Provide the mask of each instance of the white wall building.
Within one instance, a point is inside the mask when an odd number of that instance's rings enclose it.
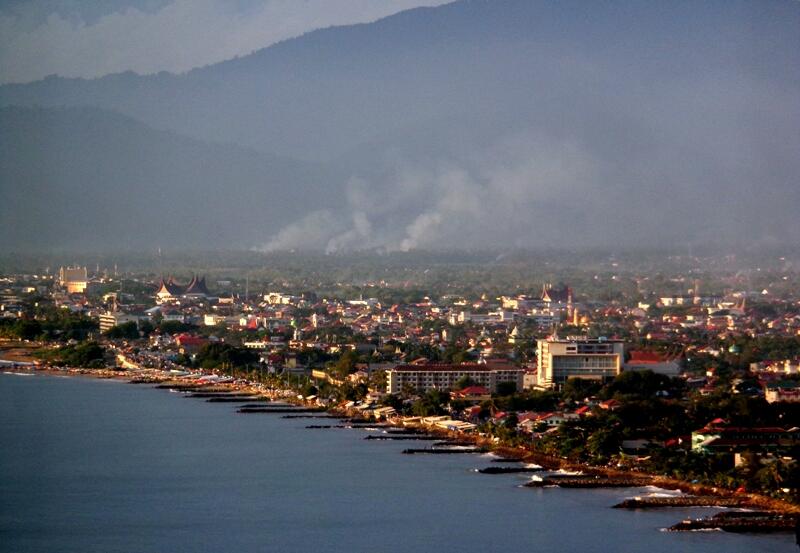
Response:
[[[620,340],[612,340],[601,338],[595,339],[584,336],[569,336],[565,339],[553,337],[537,341],[538,370],[537,375],[537,388],[551,388],[563,385],[567,379],[573,377],[597,380],[606,380],[614,377],[621,372],[624,355],[624,343]]]

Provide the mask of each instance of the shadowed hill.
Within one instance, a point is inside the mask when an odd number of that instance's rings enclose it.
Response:
[[[162,131],[156,131],[125,116],[88,108],[37,109],[31,108],[0,108],[0,209],[0,245],[3,249],[106,248],[113,244],[122,249],[151,248],[161,245],[203,247],[251,247],[291,221],[295,216],[287,206],[301,211],[321,203],[320,189],[328,191],[337,186],[334,175],[313,164],[279,158],[232,146],[204,143]]]

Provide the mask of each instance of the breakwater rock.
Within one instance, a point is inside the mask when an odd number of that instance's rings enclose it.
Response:
[[[336,415],[326,414],[315,414],[286,415],[282,416],[281,418],[288,419],[339,419],[340,417]]]
[[[213,397],[206,399],[207,402],[214,403],[240,403],[257,402],[266,403],[270,401],[269,399],[257,396],[237,396],[235,397]]]
[[[440,438],[435,436],[415,435],[396,435],[383,434],[379,435],[369,435],[363,438],[366,440],[379,440],[388,441],[392,440],[397,441],[431,441],[440,440]]]
[[[487,451],[482,448],[445,448],[439,449],[429,448],[413,449],[404,449],[402,454],[467,454],[484,453]]]
[[[557,486],[565,488],[604,488],[627,487],[636,487],[645,486],[650,484],[650,480],[641,478],[607,477],[579,476],[560,476],[552,475],[539,480],[529,482],[524,485],[527,487],[534,487]]]
[[[486,467],[478,470],[479,473],[486,474],[500,474],[523,473],[534,473],[544,471],[545,469],[541,467]]]
[[[323,410],[319,408],[308,408],[285,406],[287,407],[267,406],[244,406],[237,409],[237,412],[246,414],[257,413],[278,413],[282,414],[291,413],[313,413],[322,412]]]
[[[797,516],[770,512],[731,512],[721,513],[709,518],[683,520],[667,529],[670,531],[720,530],[729,532],[744,533],[742,532],[756,533],[790,532],[794,530],[798,522]]]
[[[614,508],[640,509],[649,508],[680,507],[748,507],[751,503],[747,498],[727,497],[705,496],[675,496],[673,497],[651,497],[633,498],[627,499],[615,505]]]
[[[254,395],[250,392],[237,392],[233,391],[229,392],[191,392],[184,397],[191,398],[204,398],[208,399],[219,398],[230,398],[247,397],[251,397]]]

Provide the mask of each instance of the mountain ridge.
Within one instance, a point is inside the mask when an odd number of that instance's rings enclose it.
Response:
[[[800,43],[800,3],[724,1],[655,3],[640,1],[599,3],[472,0],[406,11],[372,23],[318,30],[242,57],[175,75],[163,73],[142,77],[127,72],[89,81],[52,78],[31,84],[0,86],[0,105],[83,106],[120,113],[151,128],[208,143],[178,152],[184,173],[175,177],[181,183],[215,155],[221,156],[219,178],[236,179],[257,198],[277,192],[284,206],[254,232],[241,233],[251,244],[274,250],[310,247],[332,251],[367,249],[465,248],[668,244],[750,240],[768,243],[787,241],[800,232],[794,209],[800,202],[800,162],[794,153],[800,149],[800,64],[795,63]],[[273,160],[273,168],[243,159],[240,173],[220,144],[232,144]],[[160,153],[150,150],[144,160],[155,179],[168,185],[170,174]],[[275,171],[273,154],[300,160],[258,185],[258,171]],[[48,157],[40,146],[41,160],[29,156],[22,174],[32,180]],[[114,157],[121,174],[143,171],[118,153]],[[209,233],[208,238],[237,237],[235,224]],[[285,188],[312,181],[317,184],[292,195]],[[56,160],[76,177],[75,161]],[[103,144],[88,132],[81,135],[86,144]],[[215,195],[231,214],[233,199]],[[199,179],[212,195],[217,194],[213,181]],[[131,201],[129,213],[148,207]],[[95,162],[86,152],[78,152],[84,163]],[[48,176],[53,187],[58,181],[55,168]]]

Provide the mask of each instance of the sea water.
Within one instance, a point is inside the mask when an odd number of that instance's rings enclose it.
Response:
[[[406,441],[366,441],[364,429],[306,429],[313,419],[285,419],[277,414],[236,414],[236,404],[210,403],[146,386],[83,378],[27,377],[0,373],[0,552],[156,552],[418,552],[441,551],[476,552],[648,552],[765,552],[794,551],[793,534],[760,536],[707,532],[674,533],[661,530],[686,517],[701,517],[719,510],[698,508],[631,511],[610,508],[626,497],[654,492],[647,489],[582,490],[522,488],[528,474],[482,475],[473,470],[490,464],[486,456],[473,454],[438,456],[402,454]]]

